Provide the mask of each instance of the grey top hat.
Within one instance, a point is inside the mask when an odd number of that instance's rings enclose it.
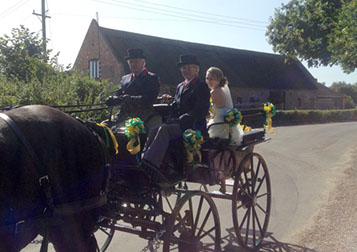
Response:
[[[143,54],[143,50],[141,49],[128,49],[127,51],[128,55],[123,58],[126,60],[135,58],[139,58],[146,59],[146,58]]]
[[[195,55],[180,55],[179,57],[179,61],[176,65],[179,67],[180,67],[187,64],[192,64],[200,66],[198,65],[200,65]]]

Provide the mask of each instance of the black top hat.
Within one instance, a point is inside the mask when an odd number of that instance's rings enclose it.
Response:
[[[180,67],[183,65],[190,64],[198,65],[198,66],[200,65],[195,55],[180,55],[179,58],[180,62],[177,62],[177,66]]]
[[[123,58],[126,60],[135,58],[139,58],[146,59],[146,58],[143,54],[143,50],[141,49],[128,49],[127,51],[128,55]]]

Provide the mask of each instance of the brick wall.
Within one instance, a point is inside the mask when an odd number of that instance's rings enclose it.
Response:
[[[74,66],[84,73],[89,75],[89,61],[92,59],[100,59],[101,63],[101,78],[117,84],[120,80],[124,73],[124,67],[122,62],[118,62],[111,50],[106,41],[100,33],[99,36],[100,39],[98,44],[98,25],[92,21],[82,45],[79,52],[76,60]],[[99,43],[101,48],[99,53]]]

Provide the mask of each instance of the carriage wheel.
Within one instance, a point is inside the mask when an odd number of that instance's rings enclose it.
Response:
[[[97,247],[96,251],[98,252],[102,252],[106,251],[113,238],[115,231],[116,230],[111,228],[105,227],[101,227],[103,226],[98,225],[96,230],[94,234],[97,242]],[[103,221],[109,221],[107,219]]]
[[[164,252],[173,251],[185,252],[208,251],[220,251],[221,233],[220,226],[220,222],[217,209],[212,199],[206,193],[199,191],[193,191],[185,194],[176,205],[167,226],[167,229],[165,234],[163,250]]]
[[[271,186],[269,174],[267,166],[263,158],[258,153],[249,153],[242,161],[239,166],[235,179],[233,190],[232,201],[233,221],[238,243],[243,247],[252,249],[259,246],[263,240],[266,233],[270,215],[271,203]]]

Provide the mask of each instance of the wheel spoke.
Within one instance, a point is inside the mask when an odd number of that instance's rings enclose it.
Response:
[[[209,234],[216,229],[214,228],[216,227],[212,227],[212,228],[205,232],[200,236],[198,237],[200,241],[203,237],[204,237]]]
[[[253,212],[255,216],[255,218],[257,222],[261,235],[263,234],[263,232],[259,219],[255,210],[255,208],[253,208]]]
[[[204,228],[204,226],[205,226],[208,219],[211,213],[211,207],[207,212],[207,213],[204,219],[203,223],[202,223],[198,233],[197,232],[197,236],[200,236],[201,233]]]
[[[257,189],[255,193],[257,195],[260,189],[262,184],[264,183],[266,176],[266,175],[265,173],[261,180]]]
[[[198,208],[195,221],[194,222],[194,230],[196,230],[198,223],[201,212],[203,202],[203,198],[201,195]]]
[[[248,195],[252,194],[250,192],[249,183],[246,170],[245,169],[243,170],[244,174],[245,180],[247,184],[246,189],[247,187]]]
[[[244,193],[246,195],[251,199],[252,199],[252,197],[249,192],[246,192],[246,190],[242,185],[238,185],[238,186]]]
[[[252,220],[253,234],[253,244],[256,244],[255,237],[256,230],[255,229],[255,218],[254,211],[254,207],[252,207],[252,212],[251,210],[252,216]]]
[[[240,225],[239,229],[242,230],[242,228],[244,224],[246,217],[247,219],[248,210],[247,210],[244,216]]]
[[[99,227],[99,231],[100,230],[107,235],[111,237],[113,235],[110,235],[110,233],[106,231],[107,230],[101,227]]]
[[[189,215],[190,224],[192,232],[192,236],[194,236],[194,232],[195,232],[193,220],[194,220],[193,215],[193,211],[192,198],[190,198],[189,201],[189,207],[190,211],[189,213],[190,217]]]
[[[249,229],[250,218],[250,214],[251,208],[248,208],[248,216],[246,228],[246,235],[245,239],[246,241],[246,245],[248,243]]]
[[[247,203],[243,204],[242,204],[236,208],[236,210],[240,209],[240,208],[245,206]]]
[[[173,208],[171,204],[168,199],[168,197],[165,197],[167,203],[172,213],[173,209]]]
[[[256,206],[259,206],[257,207],[267,215],[269,214],[257,203]]]
[[[254,172],[252,168],[252,177],[254,178],[253,180],[254,182],[252,191],[255,191],[256,182],[258,177],[259,172],[261,163],[261,161],[259,158],[256,171],[254,175],[253,174]]]
[[[258,198],[269,195],[268,191],[267,193],[262,194],[258,196],[255,197]]]

